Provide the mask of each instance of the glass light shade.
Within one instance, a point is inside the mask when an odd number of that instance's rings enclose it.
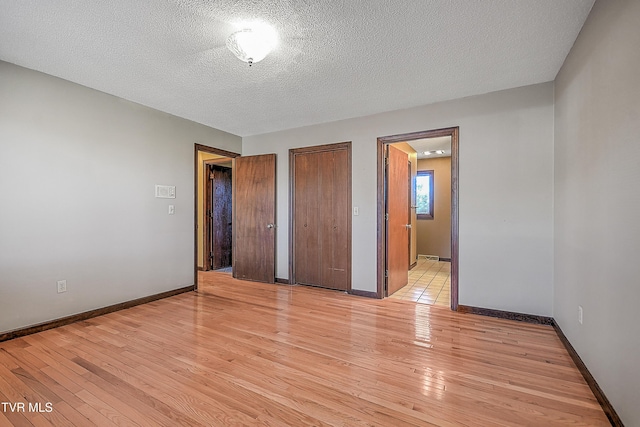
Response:
[[[230,35],[226,42],[226,46],[230,50],[241,60],[250,64],[259,62],[267,56],[275,46],[275,38],[269,34],[258,32],[251,29],[243,29]]]

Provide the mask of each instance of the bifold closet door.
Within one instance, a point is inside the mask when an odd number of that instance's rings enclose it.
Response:
[[[321,186],[320,196],[321,200],[321,215],[322,221],[321,236],[323,240],[322,249],[323,266],[320,286],[341,290],[347,290],[347,279],[348,261],[351,255],[347,251],[349,247],[348,242],[350,238],[347,221],[350,213],[347,197],[347,188],[348,154],[347,150],[337,150],[323,153],[325,161],[321,164],[326,165],[320,174]]]
[[[295,239],[295,263],[296,283],[320,285],[320,272],[321,266],[319,228],[320,206],[318,196],[319,153],[309,153],[295,157],[295,227],[294,231]]]
[[[294,168],[294,260],[295,282],[341,290],[348,290],[350,277],[350,182],[349,152],[345,149],[303,153],[295,155]]]

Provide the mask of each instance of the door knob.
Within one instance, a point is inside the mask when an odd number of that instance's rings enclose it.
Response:
[[[269,224],[267,224],[267,228],[270,229],[275,228],[275,224],[271,223]]]
[[[406,229],[411,229],[412,227],[412,225],[411,224],[407,224],[405,225]]]

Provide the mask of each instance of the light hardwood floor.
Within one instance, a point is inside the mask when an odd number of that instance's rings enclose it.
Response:
[[[374,300],[316,288],[233,281],[227,273],[200,273],[202,289],[8,342],[0,343],[0,402],[52,403],[52,413],[0,411],[0,425],[32,426],[127,426],[131,425],[200,426],[255,425],[286,426],[312,425],[379,426],[429,425],[445,426],[608,425],[607,419],[551,327],[453,313],[445,308],[392,299]]]

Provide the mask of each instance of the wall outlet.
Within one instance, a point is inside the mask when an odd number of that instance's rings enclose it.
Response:
[[[59,293],[63,293],[67,291],[67,284],[66,280],[61,280],[57,281],[57,292]]]
[[[580,304],[578,307],[578,322],[581,324],[583,324],[583,308]]]

